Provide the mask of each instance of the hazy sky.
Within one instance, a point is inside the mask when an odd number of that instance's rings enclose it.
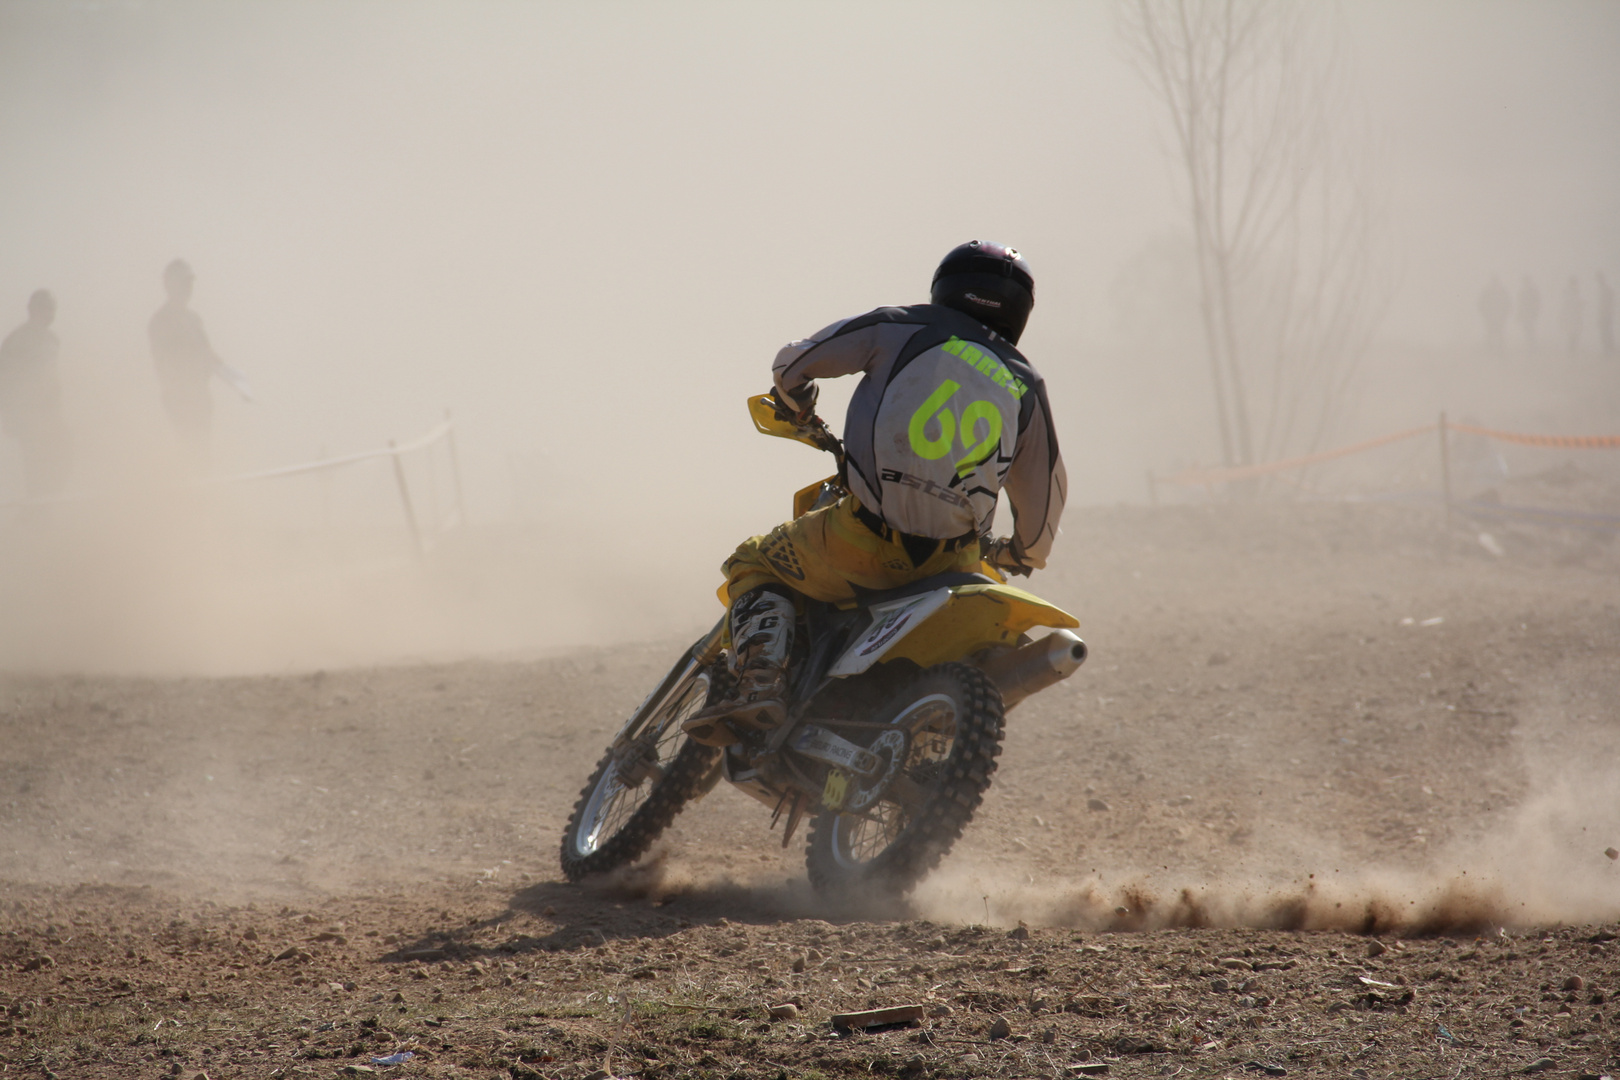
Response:
[[[1620,85],[1620,6],[1609,3],[1351,3],[1344,8],[1354,39],[1367,109],[1387,147],[1386,185],[1407,269],[1390,328],[1393,334],[1441,339],[1474,331],[1472,300],[1491,271],[1511,280],[1532,272],[1545,292],[1570,274],[1620,269]]]
[[[1146,450],[1111,437],[1123,428],[1176,424],[1126,371],[1111,287],[1129,261],[1184,234],[1157,106],[1117,49],[1110,6],[1074,3],[300,3],[0,2],[0,313],[8,330],[35,286],[58,292],[65,381],[79,422],[110,440],[163,437],[144,336],[165,261],[182,254],[199,274],[195,301],[219,351],[257,384],[256,406],[220,400],[221,442],[233,468],[265,466],[415,435],[453,407],[482,517],[508,514],[519,471],[551,473],[547,492],[632,494],[642,513],[684,505],[687,479],[738,489],[716,512],[722,528],[763,528],[784,509],[783,483],[816,471],[807,451],[752,436],[737,402],[763,386],[778,345],[874,305],[923,299],[932,266],[951,245],[977,235],[1015,242],[1035,264],[1040,299],[1024,343],[1051,389],[1080,500],[1139,494]],[[1558,277],[1620,266],[1620,6],[1609,4],[1389,3],[1346,5],[1341,22],[1382,166],[1403,274],[1385,336],[1441,344],[1476,335],[1475,297],[1488,274],[1537,274],[1549,296]],[[1207,429],[1177,453],[1211,458]]]

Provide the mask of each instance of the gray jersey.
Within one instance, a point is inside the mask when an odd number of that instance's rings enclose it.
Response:
[[[1014,517],[1012,553],[1031,568],[1043,567],[1057,532],[1067,485],[1043,381],[1018,350],[973,318],[944,306],[885,307],[832,325],[808,339],[790,343],[778,353],[773,368],[777,392],[792,403],[813,379],[863,373],[847,413],[843,436],[848,455],[850,488],[857,498],[892,527],[911,534],[941,539],[988,531],[999,491],[1006,488]]]

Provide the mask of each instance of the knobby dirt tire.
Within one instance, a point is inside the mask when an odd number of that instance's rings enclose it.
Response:
[[[560,857],[564,877],[571,882],[630,866],[642,857],[688,803],[708,792],[717,783],[721,750],[694,742],[684,735],[676,735],[681,746],[645,799],[610,835],[598,841],[592,850],[584,851],[580,842],[581,831],[590,825],[585,819],[592,800],[614,762],[614,750],[610,746],[582,790],[563,833]],[[716,700],[728,690],[732,680],[723,663],[709,671],[709,691],[698,705]],[[681,718],[677,715],[668,722],[678,727]]]
[[[812,820],[807,846],[807,871],[813,888],[824,896],[846,899],[897,897],[907,893],[940,862],[970,822],[991,782],[1001,748],[1004,710],[999,690],[981,670],[963,663],[948,663],[926,669],[907,682],[873,718],[897,718],[928,697],[944,694],[955,702],[955,734],[948,753],[942,760],[907,765],[907,774],[919,780],[926,764],[931,789],[919,812],[909,817],[891,842],[867,859],[853,857],[848,848],[853,829],[858,828],[860,818],[825,811]]]

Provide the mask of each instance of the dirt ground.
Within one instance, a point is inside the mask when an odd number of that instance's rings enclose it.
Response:
[[[723,787],[687,812],[637,872],[582,888],[561,883],[555,853],[563,820],[608,737],[684,644],[677,638],[530,660],[366,668],[247,678],[159,679],[4,674],[0,689],[0,1076],[87,1077],[684,1077],[1024,1076],[1597,1077],[1620,1068],[1620,546],[1608,535],[1444,521],[1436,511],[1373,504],[1076,509],[1038,591],[1078,614],[1093,656],[1077,676],[1013,711],[995,783],[960,845],[904,905],[848,913],[823,908],[805,885],[801,834],[785,852],[762,807]],[[921,1021],[860,1034],[833,1028],[832,1014],[901,1003],[923,1006]],[[715,613],[708,579],[690,582],[694,636]]]

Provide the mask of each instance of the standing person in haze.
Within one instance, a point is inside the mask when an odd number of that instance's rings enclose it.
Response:
[[[195,277],[187,262],[176,258],[165,269],[163,279],[168,301],[154,314],[149,324],[149,338],[166,414],[182,439],[199,458],[207,457],[211,436],[213,406],[209,378],[222,370],[222,363],[210,345],[199,316],[189,308]]]
[[[1578,355],[1584,319],[1584,303],[1580,290],[1578,278],[1572,274],[1564,290],[1560,314],[1560,326],[1563,332],[1569,357],[1574,360]]]
[[[51,328],[57,310],[53,295],[43,288],[33,292],[27,304],[28,319],[0,342],[0,429],[17,441],[21,455],[27,492],[32,499],[58,494],[66,482],[69,466],[68,438],[57,366],[59,340]]]
[[[1615,351],[1614,325],[1615,309],[1615,293],[1600,270],[1596,273],[1597,297],[1597,321],[1600,345],[1604,358],[1613,358]]]
[[[1529,275],[1524,276],[1518,295],[1517,302],[1517,317],[1523,330],[1527,351],[1533,355],[1536,351],[1537,324],[1539,317],[1541,298],[1540,292]]]
[[[1500,357],[1505,353],[1505,328],[1512,309],[1512,297],[1497,275],[1493,275],[1479,299],[1479,309],[1486,328],[1487,347],[1493,356]]]
[[[930,304],[882,308],[839,322],[781,349],[772,367],[778,403],[801,424],[812,421],[819,391],[813,379],[862,374],[845,417],[849,494],[832,506],[809,513],[741,544],[724,565],[734,665],[740,677],[732,698],[708,707],[685,725],[699,741],[722,745],[735,740],[730,724],[768,728],[785,720],[787,673],[795,632],[796,596],[832,603],[856,597],[857,591],[892,589],[945,571],[974,571],[981,560],[980,539],[991,527],[998,495],[1005,487],[1013,513],[1012,534],[992,542],[983,557],[1011,573],[1026,574],[1045,565],[1064,506],[1066,479],[1043,380],[1016,346],[1033,305],[1034,282],[1027,262],[1017,251],[1002,244],[974,241],[952,249],[934,272]]]

